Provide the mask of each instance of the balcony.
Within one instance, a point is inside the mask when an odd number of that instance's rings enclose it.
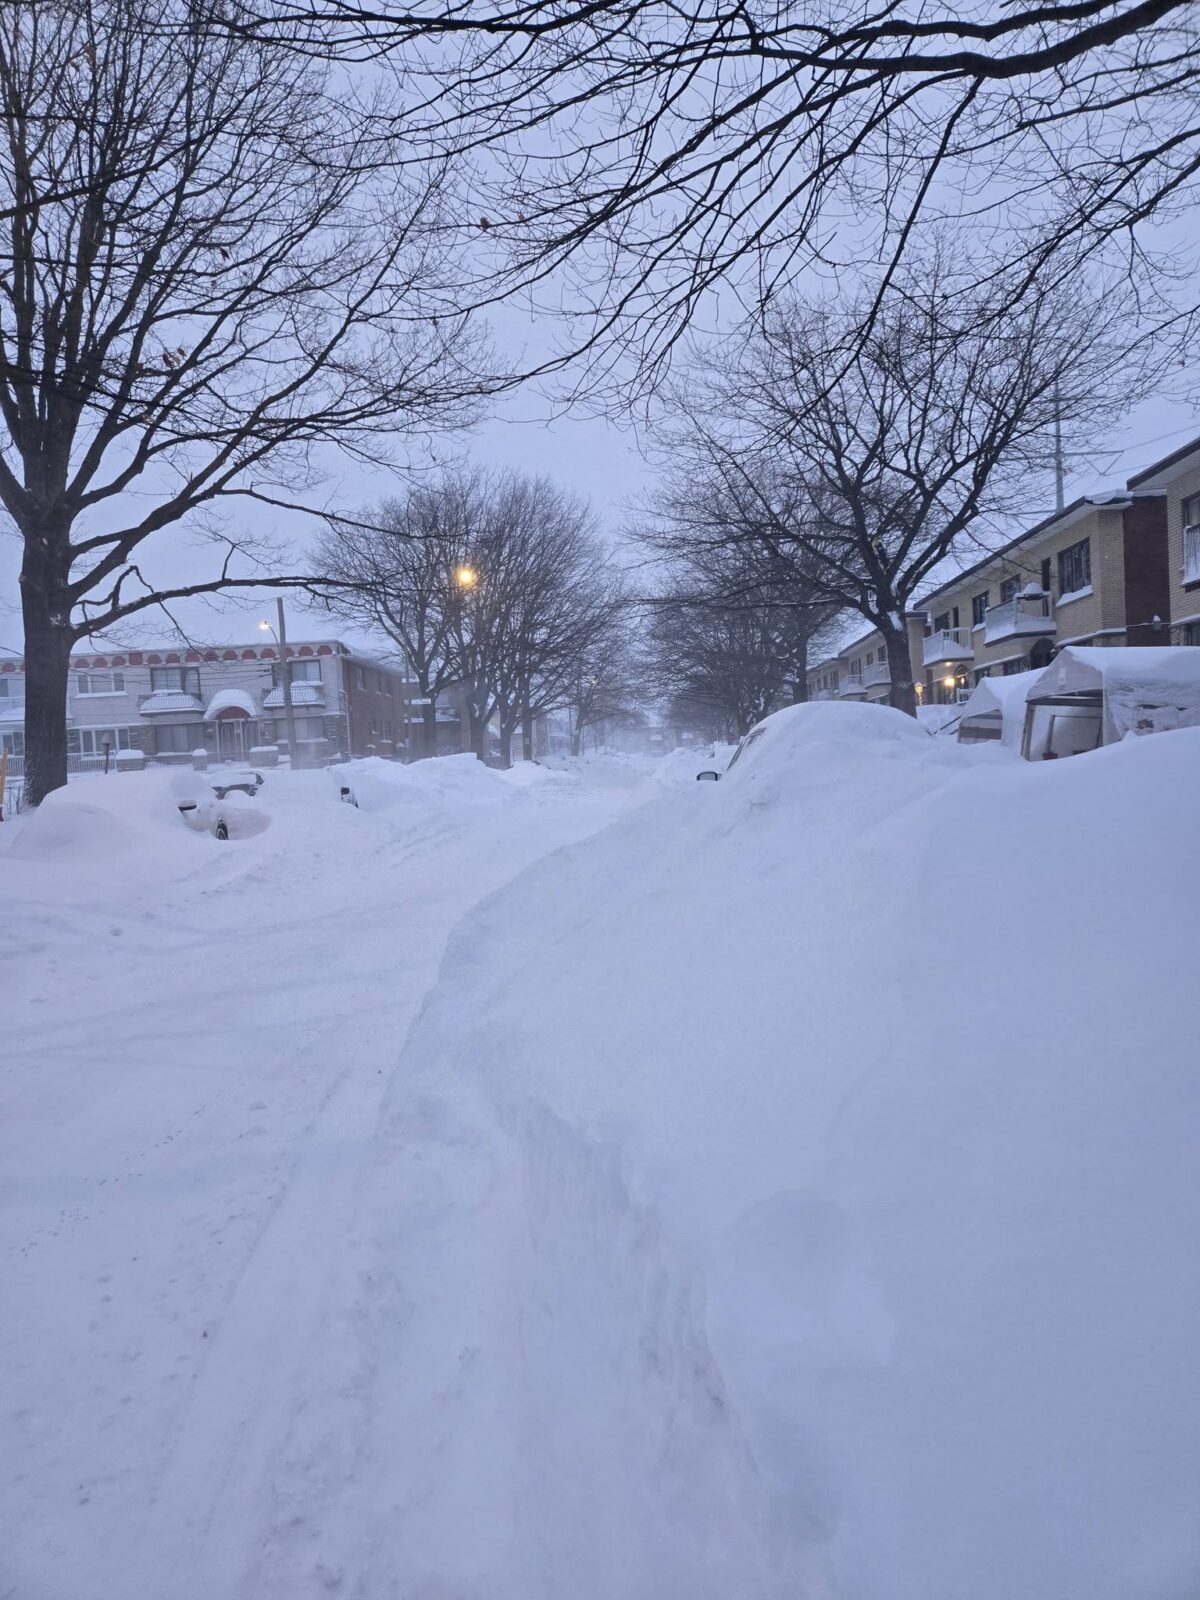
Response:
[[[294,708],[308,708],[313,707],[323,709],[325,705],[324,684],[310,681],[296,681],[291,684],[291,700]],[[262,704],[264,711],[282,709],[284,705],[282,685],[278,685],[263,695]]]
[[[974,658],[974,649],[970,629],[966,628],[938,629],[923,639],[922,665],[927,667],[949,662],[971,662]]]
[[[870,665],[865,668],[862,681],[865,689],[890,684],[890,668],[885,660]]]
[[[1049,595],[1033,588],[995,606],[988,607],[985,613],[984,642],[989,644],[1016,637],[1053,634],[1057,628]]]
[[[861,674],[844,673],[839,676],[837,692],[838,698],[850,698],[864,693],[864,681]]]
[[[1184,526],[1183,533],[1183,561],[1182,580],[1185,585],[1200,582],[1200,525]]]
[[[138,713],[145,716],[166,715],[200,715],[203,709],[199,696],[183,690],[166,690],[160,689],[140,698],[138,704]]]

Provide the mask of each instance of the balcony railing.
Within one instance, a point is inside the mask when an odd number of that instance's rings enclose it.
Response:
[[[840,698],[846,698],[862,693],[864,688],[863,677],[859,674],[842,673],[839,678],[837,693]]]
[[[890,683],[890,669],[888,663],[884,660],[868,666],[864,669],[863,678],[863,684],[866,689],[877,685]]]
[[[1008,638],[1029,635],[1053,634],[1056,626],[1051,599],[1046,593],[1016,595],[1009,600],[987,608],[985,614],[984,641],[989,644]]]
[[[1183,583],[1189,583],[1200,581],[1200,524],[1184,527],[1183,534]]]
[[[925,638],[923,644],[923,666],[930,666],[943,662],[971,661],[975,657],[970,628],[956,628],[936,630]]]

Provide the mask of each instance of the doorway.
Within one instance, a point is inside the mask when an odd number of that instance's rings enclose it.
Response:
[[[219,714],[217,722],[218,757],[221,761],[244,762],[251,746],[248,735],[249,719],[244,711],[230,710]]]

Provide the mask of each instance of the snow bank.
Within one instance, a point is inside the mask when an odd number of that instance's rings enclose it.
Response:
[[[1194,1176],[1200,1109],[1190,928],[1200,855],[1193,800],[1200,777],[1200,731],[1186,730],[1045,767],[982,759],[882,707],[815,704],[772,716],[719,784],[680,784],[498,895],[458,934],[400,1067],[424,1106],[486,1104],[510,1143],[470,1215],[475,1259],[507,1265],[478,1283],[489,1314],[470,1336],[474,1366],[452,1378],[474,1397],[460,1439],[440,1437],[452,1478],[433,1467],[432,1504],[465,1512],[428,1531],[428,1565],[455,1592],[536,1597],[825,1594],[843,1600],[1177,1600],[1200,1591],[1200,1281],[1194,1258],[1200,1211]],[[511,1447],[510,1472],[481,1465]]]

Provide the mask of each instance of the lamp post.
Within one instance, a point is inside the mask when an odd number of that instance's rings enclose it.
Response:
[[[289,665],[287,657],[286,630],[283,599],[279,596],[277,603],[278,632],[266,621],[260,622],[259,628],[272,634],[278,647],[281,664],[281,683],[288,737],[290,767],[295,771],[299,765],[294,709]]]

